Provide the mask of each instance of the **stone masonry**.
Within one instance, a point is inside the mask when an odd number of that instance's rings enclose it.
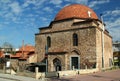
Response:
[[[52,28],[51,26],[46,28],[41,29],[40,33],[38,34],[36,34],[36,52],[38,55],[38,61],[41,62],[45,57],[45,47],[47,44],[47,38],[48,36],[51,37],[51,46],[52,47],[48,48],[48,70],[50,71],[54,71],[55,67],[54,69],[53,61],[56,57],[57,58],[61,61],[62,70],[69,70],[71,69],[70,64],[70,56],[80,56],[80,69],[85,69],[87,65],[87,68],[94,68],[92,67],[101,68],[102,66],[102,41],[101,37],[102,38],[101,34],[102,30],[98,25],[97,27],[97,23],[101,21],[90,20],[79,22],[75,22],[74,23],[75,19],[70,19],[72,20],[68,20],[59,22],[52,22]],[[109,67],[109,61],[110,57],[112,60],[112,40],[109,34],[105,30],[104,35],[105,44],[104,48],[105,52],[104,50],[105,56],[104,54],[105,67]],[[73,41],[72,37],[75,32],[78,36],[78,46],[73,46]]]
[[[99,19],[87,18],[75,18],[80,16],[75,16],[77,17],[66,18],[68,19],[56,20],[52,21],[48,27],[44,27],[39,29],[40,30],[39,33],[35,34],[35,52],[37,55],[37,61],[40,62],[45,62],[46,58],[48,60],[47,65],[48,71],[56,71],[78,69],[87,69],[96,68],[100,70],[103,68],[110,68],[112,65],[112,57],[113,59],[112,52],[112,38],[107,30],[103,31],[103,25],[101,21]],[[74,34],[76,35],[77,45],[73,45],[74,41]],[[78,7],[78,4],[77,6],[73,5],[72,6]],[[73,16],[77,15],[75,14],[73,13]],[[58,19],[60,16],[62,15],[58,15]],[[70,17],[66,15],[65,17]],[[103,39],[104,41],[104,46],[103,43]],[[66,8],[65,10],[67,10]],[[48,39],[49,37],[49,41]],[[50,47],[49,45],[50,43]],[[63,11],[64,13],[64,10]],[[71,17],[71,14],[70,15]],[[102,33],[103,32],[103,35]]]

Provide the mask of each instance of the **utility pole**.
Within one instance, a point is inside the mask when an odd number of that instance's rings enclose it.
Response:
[[[22,42],[22,56],[24,59],[24,39]]]
[[[100,14],[101,19],[102,23],[102,68],[104,68],[104,29],[105,31],[103,20],[103,14]]]

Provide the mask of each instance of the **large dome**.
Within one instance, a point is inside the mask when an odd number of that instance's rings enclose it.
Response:
[[[74,4],[67,6],[60,10],[56,16],[55,19],[55,21],[60,20],[72,18],[79,18],[83,19],[87,18],[98,19],[97,15],[96,14],[93,10],[88,7],[84,5],[78,4]]]

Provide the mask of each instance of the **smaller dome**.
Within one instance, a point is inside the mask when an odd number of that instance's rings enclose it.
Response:
[[[56,21],[57,20],[61,20],[71,18],[85,18],[83,19],[87,18],[98,19],[98,18],[95,12],[90,8],[84,5],[77,4],[74,4],[67,6],[60,10],[56,16],[54,20]]]

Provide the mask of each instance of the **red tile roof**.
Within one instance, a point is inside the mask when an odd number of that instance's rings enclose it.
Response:
[[[34,53],[34,49],[35,51],[34,46],[28,45],[24,45],[26,46],[22,46],[19,50],[18,53],[17,51],[15,55],[11,55],[11,58],[16,58],[23,59],[27,59],[29,57],[29,53],[32,53],[30,52]]]
[[[4,56],[4,54],[1,50],[0,53],[0,58]]]
[[[26,46],[22,46],[19,50],[20,51],[27,51],[25,52],[30,51],[34,51],[34,49],[35,51],[34,46],[28,45],[24,45]]]
[[[77,4],[73,4],[68,6],[67,6],[60,10],[56,16],[55,18],[55,22],[57,20],[61,20],[71,18],[89,18],[98,19],[98,18],[96,14],[93,10],[88,7],[84,5]],[[88,10],[91,14],[91,17],[89,17],[88,12]]]
[[[15,54],[11,54],[11,58],[20,58],[21,57],[21,53],[17,53],[14,55]]]

